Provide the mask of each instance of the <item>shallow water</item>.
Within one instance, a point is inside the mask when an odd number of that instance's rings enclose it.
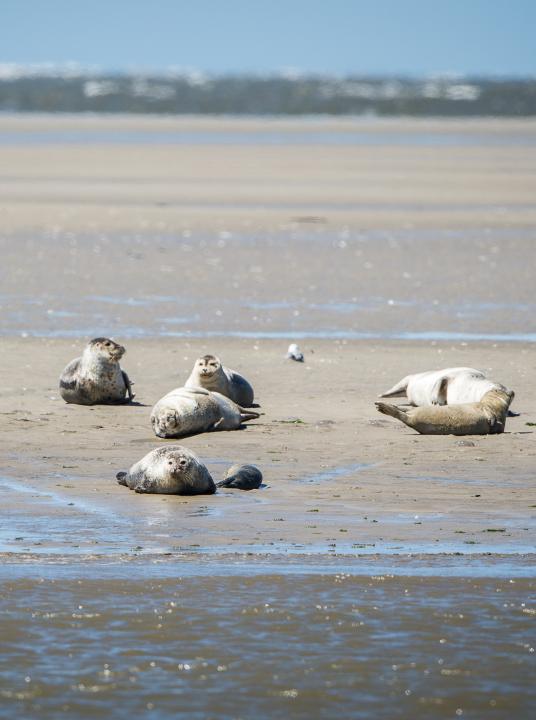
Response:
[[[117,579],[72,579],[26,570],[3,583],[0,599],[0,628],[3,650],[0,660],[0,717],[93,717],[101,712],[111,719],[138,715],[162,718],[251,717],[274,718],[409,718],[528,718],[536,698],[533,681],[535,666],[534,639],[535,586],[530,580],[369,576],[329,570],[324,574],[300,575],[271,573],[251,577],[221,574],[213,564],[211,577],[181,575],[181,566],[175,566],[176,577],[158,578],[142,576]]]
[[[313,123],[306,130],[300,121],[300,129],[243,131],[228,132],[215,130],[181,131],[157,130],[125,130],[97,129],[30,131],[23,129],[4,130],[0,132],[0,146],[81,145],[204,145],[279,146],[311,145],[320,146],[358,146],[475,147],[508,147],[531,146],[536,145],[536,134],[529,132],[503,132],[499,134],[492,132],[465,133],[454,130],[442,132],[365,131],[358,128],[333,131],[314,129]]]
[[[296,340],[303,339],[441,341],[466,342],[482,341],[501,342],[536,342],[536,332],[516,330],[522,327],[531,327],[530,319],[536,311],[536,303],[497,303],[481,302],[445,303],[380,297],[318,303],[264,301],[255,303],[247,301],[218,299],[211,301],[203,297],[190,298],[182,296],[93,296],[74,298],[69,303],[73,310],[62,309],[64,299],[53,294],[39,300],[22,296],[4,294],[0,299],[4,314],[0,335],[21,334],[26,337],[77,338],[116,334],[126,339],[155,337],[204,338],[221,337]],[[475,329],[489,323],[491,318],[500,314],[510,316],[512,322],[508,332],[483,332]],[[424,317],[426,324],[436,324],[434,330],[400,329],[400,324],[418,326]],[[475,330],[448,329],[463,321],[471,323]],[[388,326],[383,329],[365,329],[378,324]]]

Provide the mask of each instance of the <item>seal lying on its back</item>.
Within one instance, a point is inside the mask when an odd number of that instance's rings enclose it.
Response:
[[[249,407],[253,405],[254,397],[254,390],[248,381],[238,373],[223,366],[219,358],[213,355],[206,355],[197,359],[190,375],[186,382],[184,387],[201,387],[211,391],[221,393],[243,407]]]
[[[409,375],[379,397],[391,397],[406,396],[410,404],[415,406],[446,405],[477,402],[481,400],[486,393],[492,389],[507,390],[503,385],[487,379],[484,373],[473,368],[460,367],[434,371],[430,371]]]
[[[476,434],[480,435],[502,433],[504,430],[507,413],[514,396],[514,392],[494,389],[487,392],[479,402],[439,406],[432,406],[412,408],[406,411],[393,405],[377,402],[376,407],[382,413],[396,418],[421,434],[460,435],[469,435]]]
[[[242,408],[223,395],[217,392],[211,392],[201,387],[182,387],[172,391],[159,400],[154,407],[151,414],[151,421],[155,435],[162,438],[177,437],[199,433],[210,430],[234,430],[239,428],[242,422],[260,417],[259,413]]]
[[[234,488],[244,490],[258,489],[262,482],[263,477],[261,472],[255,465],[234,465],[227,470],[223,480],[217,483],[217,487]]]
[[[154,449],[132,466],[128,472],[119,472],[116,477],[119,484],[124,485],[139,493],[154,493],[188,495],[203,494],[213,494],[216,490],[212,477],[205,466],[192,451],[180,445],[173,445]]]
[[[124,347],[107,338],[95,338],[88,343],[81,357],[70,362],[61,375],[59,385],[59,390],[62,397],[67,403],[84,405],[125,403],[133,400],[134,396],[128,376],[120,367],[119,361],[126,351]]]

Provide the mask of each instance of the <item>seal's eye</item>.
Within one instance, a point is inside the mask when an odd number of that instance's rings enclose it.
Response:
[[[169,466],[173,465],[173,461],[171,460],[169,460],[168,463],[168,465],[171,465]]]
[[[185,466],[187,464],[187,460],[183,458],[179,461],[179,463],[181,466]]]
[[[105,346],[109,347],[111,344],[110,342],[106,342],[105,345]]]

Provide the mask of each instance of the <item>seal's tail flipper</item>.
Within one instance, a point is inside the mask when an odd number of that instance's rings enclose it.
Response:
[[[406,376],[400,381],[387,391],[379,395],[379,397],[386,397],[405,396],[408,385],[410,376]]]
[[[118,483],[121,485],[127,486],[126,478],[127,478],[128,473],[123,471],[116,474],[116,478]]]
[[[382,413],[393,417],[407,424],[407,413],[399,408],[393,405],[385,403],[380,402],[376,402],[375,404],[378,411]]]
[[[252,419],[256,419],[260,417],[262,413],[258,413],[251,410],[240,407],[239,406],[241,420],[244,422]]]

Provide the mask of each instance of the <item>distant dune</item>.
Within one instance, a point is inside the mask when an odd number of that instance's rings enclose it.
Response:
[[[323,114],[333,115],[426,116],[536,116],[536,79],[513,79],[446,77],[413,79],[397,77],[377,77],[355,76],[341,77],[310,75],[291,76],[281,75],[259,76],[210,76],[197,72],[152,74],[114,74],[68,66],[26,66],[14,64],[0,64],[0,112],[94,112],[117,113],[288,115]]]

